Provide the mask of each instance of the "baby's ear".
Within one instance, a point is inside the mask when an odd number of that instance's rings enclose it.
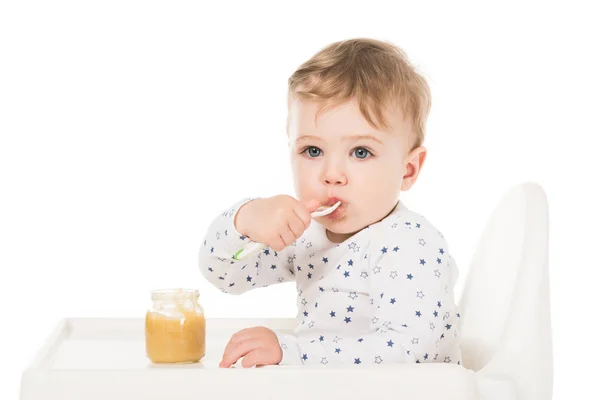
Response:
[[[407,156],[404,162],[405,166],[405,170],[403,178],[401,190],[406,191],[410,189],[415,183],[419,175],[425,161],[427,153],[427,149],[423,146],[419,146],[410,152]]]

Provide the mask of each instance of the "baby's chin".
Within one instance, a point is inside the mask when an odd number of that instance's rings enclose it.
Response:
[[[329,239],[336,242],[342,242],[360,231],[366,227],[359,224],[358,221],[353,221],[349,218],[345,217],[341,219],[331,220],[326,220],[321,223],[327,230]]]

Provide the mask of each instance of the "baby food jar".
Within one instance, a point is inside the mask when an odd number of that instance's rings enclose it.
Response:
[[[206,327],[203,307],[198,303],[199,295],[199,290],[177,289],[157,290],[151,292],[152,307],[147,311],[145,325],[146,352],[149,359],[155,363],[192,363],[200,361],[205,356],[206,340]]]

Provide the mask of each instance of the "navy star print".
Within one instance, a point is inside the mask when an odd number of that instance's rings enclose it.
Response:
[[[279,252],[266,248],[242,261],[236,261],[232,256],[251,239],[241,235],[234,226],[235,215],[241,206],[251,199],[246,199],[229,208],[212,222],[202,242],[199,264],[203,276],[224,293],[239,294],[262,287],[285,282],[295,282],[298,292],[298,325],[293,334],[276,331],[283,353],[282,364],[335,364],[358,365],[366,364],[443,362],[460,364],[458,321],[460,316],[454,301],[453,290],[458,273],[454,260],[449,254],[447,241],[432,224],[423,217],[409,210],[401,204],[384,219],[355,234],[345,242],[334,245],[323,242],[324,234],[322,225],[313,223],[297,242],[297,246],[290,246]]]

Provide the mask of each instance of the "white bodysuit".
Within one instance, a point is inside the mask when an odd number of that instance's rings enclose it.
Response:
[[[390,215],[338,244],[329,241],[324,227],[315,220],[297,241],[280,252],[267,248],[240,261],[234,260],[233,255],[250,241],[234,228],[234,218],[240,207],[251,199],[244,199],[222,213],[210,226],[200,251],[199,266],[206,279],[226,293],[240,294],[252,289],[289,281],[296,281],[299,325],[292,335],[276,331],[283,353],[281,364],[374,364],[417,362],[432,362],[461,363],[458,325],[460,316],[454,301],[453,289],[458,275],[457,268],[442,234],[422,216],[407,209],[400,201]]]

